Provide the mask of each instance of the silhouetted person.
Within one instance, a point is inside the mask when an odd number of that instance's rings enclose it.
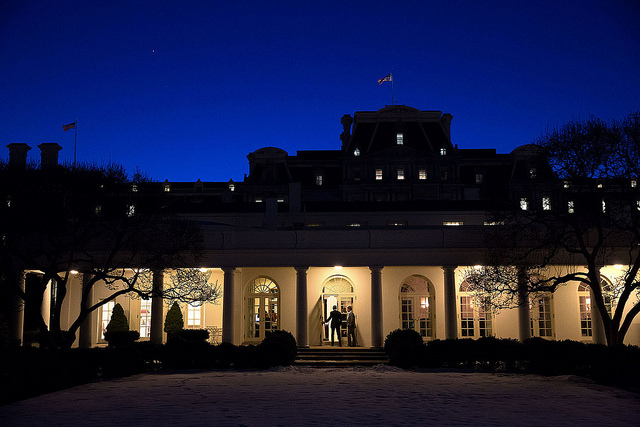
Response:
[[[352,310],[352,306],[347,306],[347,328],[348,346],[356,346],[356,339],[355,330],[356,326],[355,319],[355,315]]]
[[[329,317],[327,320],[327,323],[330,323],[331,333],[331,345],[334,346],[334,334],[337,334],[338,345],[342,347],[341,340],[341,332],[340,330],[342,319],[340,311],[337,310],[337,306],[334,305]]]

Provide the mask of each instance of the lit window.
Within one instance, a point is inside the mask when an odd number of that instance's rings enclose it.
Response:
[[[578,285],[579,306],[580,320],[581,336],[586,338],[587,337],[591,337],[593,333],[592,328],[591,305],[591,299],[590,292],[589,288],[582,283]]]
[[[138,192],[138,187],[136,183],[133,183],[131,186],[132,193],[133,192]]]
[[[605,213],[606,213],[606,204],[605,200],[602,200],[602,212]]]
[[[433,297],[431,293],[432,285],[423,277],[414,275],[406,279],[403,283],[400,290],[400,328],[405,329],[416,330],[423,338],[432,338],[434,335],[433,319],[434,315],[434,304]]]
[[[528,202],[527,198],[521,198],[520,201],[520,209],[524,211],[528,210]]]
[[[9,195],[6,200],[6,205],[7,207],[11,207],[11,198]]]
[[[546,294],[530,299],[531,327],[531,336],[534,337],[553,338],[553,320],[551,308],[551,294]]]
[[[323,225],[323,223],[307,223],[306,222],[305,227],[315,228],[324,226]]]
[[[150,337],[151,316],[152,302],[150,299],[141,299],[140,318],[140,338],[146,338]]]
[[[566,189],[570,187],[570,184],[568,180],[565,180],[563,183],[563,187]]]
[[[391,221],[386,225],[391,226],[400,227],[408,225],[406,221]]]
[[[543,210],[547,211],[551,210],[551,202],[549,197],[543,197],[542,202],[542,206]]]
[[[426,169],[420,169],[419,172],[419,177],[418,175],[419,180],[426,180],[427,178],[427,173]]]
[[[127,216],[129,217],[133,217],[135,214],[135,205],[133,204],[129,204],[127,207]]]
[[[382,180],[382,169],[376,169],[375,172],[375,179],[378,180]]]
[[[357,148],[356,148],[353,153],[355,157],[356,157],[360,156],[360,152],[361,153],[359,149]]]
[[[443,225],[446,226],[461,226],[465,223],[462,221],[443,221]]]
[[[102,205],[97,205],[94,210],[95,215],[99,217],[102,213]]]
[[[504,221],[484,221],[484,225],[487,226],[493,226],[504,225]]]
[[[228,184],[228,187],[229,191],[234,192],[235,190],[235,182],[234,184],[233,180],[230,180]]]
[[[322,186],[323,182],[323,175],[316,175],[315,179],[317,187],[318,186]]]
[[[465,338],[476,338],[490,336],[492,335],[492,323],[493,317],[491,313],[488,299],[483,301],[479,297],[475,295],[475,289],[465,281],[460,286],[460,320],[461,318],[460,330],[461,336]]]
[[[602,189],[603,188],[603,184],[602,183],[598,183],[597,186],[598,189]]]
[[[170,184],[166,179],[163,185],[163,188],[164,192],[169,192],[171,191],[170,186]]]
[[[634,180],[631,180],[631,188],[636,188],[637,186],[637,182],[634,178]]]
[[[356,228],[361,227],[361,223],[349,223],[348,222],[347,227],[351,227]]]
[[[277,198],[277,203],[284,203],[284,198]]]
[[[258,203],[262,203],[263,199],[261,198],[255,198],[255,202]]]
[[[397,145],[403,145],[403,140],[404,138],[403,133],[399,132],[396,136],[396,141]]]
[[[530,168],[529,174],[531,179],[535,179],[537,176],[537,169],[535,168]]]
[[[637,203],[637,210],[640,211],[640,200],[638,200]]]
[[[482,184],[483,180],[483,174],[479,173],[476,173],[475,176],[475,183],[478,184]]]
[[[197,327],[201,326],[201,318],[202,306],[195,306],[191,304],[187,304],[187,327]]]
[[[575,208],[574,201],[571,201],[571,200],[567,202],[568,212],[568,213],[572,214],[575,213]]]
[[[405,176],[404,171],[404,169],[398,169],[397,172],[397,179],[400,180],[404,180]]]
[[[445,156],[447,153],[447,149],[445,148],[441,148],[440,151],[440,155]]]
[[[100,340],[104,341],[104,334],[109,323],[111,319],[112,312],[115,305],[114,301],[111,301],[104,304],[100,307],[100,313],[99,317],[100,319],[99,328],[99,332]]]

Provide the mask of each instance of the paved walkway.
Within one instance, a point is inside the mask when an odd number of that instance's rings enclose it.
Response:
[[[372,368],[305,368],[293,367],[262,371],[185,372],[149,374],[89,384],[0,407],[0,423],[4,426],[41,426],[196,425],[233,426],[354,425],[598,425],[639,425],[640,395],[594,384],[577,377],[543,377],[531,375],[404,371],[391,367],[380,365]]]

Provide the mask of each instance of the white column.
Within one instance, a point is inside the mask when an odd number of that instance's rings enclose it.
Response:
[[[370,266],[371,276],[371,347],[383,347],[383,327],[382,329],[383,322],[382,299],[382,276],[381,272],[383,268],[382,266]]]
[[[235,267],[224,267],[222,268],[224,275],[223,282],[223,310],[222,333],[222,342],[234,343],[234,293],[235,289],[234,282],[234,277]]]
[[[455,272],[456,266],[444,266],[442,267],[444,274],[444,294],[445,328],[445,339],[453,339],[457,338],[457,318],[456,307]]]
[[[308,338],[307,334],[308,326],[307,284],[307,271],[309,267],[304,266],[302,267],[295,267],[296,275],[296,339],[298,347],[308,347]]]
[[[41,315],[43,319],[48,328],[50,323],[51,309],[51,290],[53,285],[53,281],[49,281],[46,286],[43,295],[41,306]]]
[[[525,275],[523,270],[518,271],[518,299],[519,297],[518,307],[519,340],[523,341],[531,337],[531,319],[529,301],[529,296],[527,290],[528,282],[529,278]]]
[[[151,318],[150,341],[155,344],[162,344],[164,340],[163,326],[164,322],[164,301],[162,296],[163,292],[164,274],[164,270],[154,270],[152,273],[152,299]]]
[[[89,348],[93,346],[96,341],[97,326],[96,323],[96,312],[95,310],[87,315],[80,327],[79,334],[79,347],[84,348]],[[85,307],[90,307],[94,302],[94,290],[93,285],[90,289],[86,290],[89,285],[89,281],[92,276],[88,273],[82,273],[82,293],[88,295],[85,303]]]

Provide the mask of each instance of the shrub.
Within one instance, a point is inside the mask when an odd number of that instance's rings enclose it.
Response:
[[[423,357],[425,346],[421,336],[417,331],[405,329],[395,329],[385,338],[384,349],[389,358],[390,364],[406,369],[414,367],[418,365]]]
[[[288,366],[294,363],[297,355],[297,347],[296,340],[290,332],[283,330],[268,332],[262,342],[258,346],[258,357],[257,361],[260,367],[284,366]]]
[[[112,313],[110,321],[106,328],[106,332],[124,332],[129,331],[129,327],[127,318],[121,305],[118,302],[114,307]]]
[[[206,342],[209,337],[209,331],[205,329],[183,329],[178,331],[174,336],[182,339],[189,342]]]
[[[182,312],[177,302],[174,302],[167,314],[165,319],[164,328],[164,332],[168,333],[168,338],[170,338],[176,334],[184,328],[184,322]]]

